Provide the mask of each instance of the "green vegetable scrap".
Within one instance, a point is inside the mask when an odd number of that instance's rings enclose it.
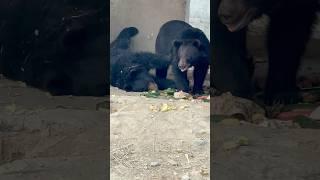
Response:
[[[159,96],[168,97],[173,97],[173,96],[176,91],[175,89],[169,88],[162,91],[156,90],[149,91],[141,94],[141,95],[146,97],[149,98],[159,98]]]
[[[155,90],[151,90],[153,91],[149,91],[145,93],[142,93],[141,95],[146,97],[149,98],[158,98],[160,96],[160,92]]]
[[[177,99],[184,99],[189,100],[196,99],[201,100],[205,102],[210,102],[210,96],[202,96],[192,97],[190,94],[180,91],[179,92],[175,89],[169,88],[162,91],[156,90],[154,90],[142,93],[141,95],[146,97],[149,98],[157,98],[161,97],[173,99],[179,100]]]
[[[173,96],[176,91],[175,89],[169,88],[162,91],[162,93],[166,95],[164,96]]]

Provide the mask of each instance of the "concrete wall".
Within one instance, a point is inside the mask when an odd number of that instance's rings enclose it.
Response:
[[[141,31],[133,40],[133,49],[136,50],[154,51],[156,37],[161,26],[161,25],[170,20],[185,20],[186,8],[186,0],[111,0],[110,5],[111,10],[110,15],[110,40],[112,41],[124,27],[133,26],[137,27]]]
[[[189,11],[188,9],[187,12],[187,20],[185,20],[191,24],[191,25],[200,29],[205,33],[209,40],[210,38],[210,0],[188,0]]]

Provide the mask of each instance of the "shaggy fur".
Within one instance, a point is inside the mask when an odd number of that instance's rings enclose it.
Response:
[[[270,104],[276,101],[286,102],[299,100],[298,89],[296,86],[296,77],[301,58],[304,53],[306,45],[310,37],[311,31],[316,18],[316,13],[319,9],[319,4],[318,0],[290,0],[292,1],[282,0],[219,0],[214,2],[213,37],[214,45],[214,64],[215,70],[213,76],[213,82],[215,87],[223,91],[230,91],[236,95],[250,98],[252,95],[252,90],[251,79],[248,65],[245,63],[247,55],[246,44],[246,26],[253,20],[264,14],[270,17],[270,23],[268,27],[267,42],[269,65],[268,77],[265,92],[265,103]]]
[[[137,34],[138,30],[134,27],[130,27],[122,30],[116,39],[116,40],[111,43],[111,58],[111,85],[127,91],[132,91],[136,92],[145,91],[153,89],[164,89],[169,87],[174,88],[174,83],[169,80],[158,80],[149,73],[149,70],[156,68],[162,68],[167,66],[171,62],[166,57],[147,52],[133,52],[129,51],[131,38]]]
[[[210,61],[209,51],[210,45],[209,41],[205,35],[200,29],[194,28],[188,24],[182,21],[174,20],[166,23],[161,27],[156,42],[156,53],[166,56],[170,57],[175,82],[178,89],[189,93],[189,81],[187,77],[187,68],[194,66],[194,75],[193,73],[194,85],[192,91],[193,94],[199,94],[203,93],[203,84],[209,67]],[[168,67],[160,69],[157,69],[157,78],[166,78],[167,72]]]

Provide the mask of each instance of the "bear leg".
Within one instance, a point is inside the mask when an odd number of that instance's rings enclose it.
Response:
[[[279,14],[274,18],[270,17],[270,23],[268,31],[267,45],[269,57],[269,66],[265,92],[265,103],[269,105],[275,103],[295,103],[301,100],[296,83],[297,74],[301,58],[305,50],[306,44],[309,40],[313,23],[315,19],[315,14],[307,12],[302,15],[299,13],[293,17],[286,12],[280,15]],[[297,24],[297,19],[304,19]]]

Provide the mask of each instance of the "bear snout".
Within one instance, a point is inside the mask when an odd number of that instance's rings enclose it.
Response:
[[[178,66],[181,71],[182,72],[183,72],[187,71],[190,65],[184,61],[179,61]]]

